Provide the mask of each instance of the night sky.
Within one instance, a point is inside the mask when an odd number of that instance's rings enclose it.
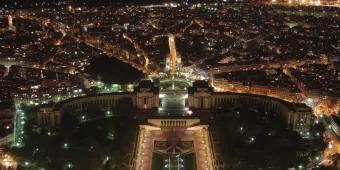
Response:
[[[81,4],[96,5],[105,3],[118,4],[140,3],[141,4],[157,3],[170,2],[196,2],[194,3],[201,2],[214,2],[218,0],[0,0],[0,7],[5,7],[5,5],[9,8],[27,8],[34,7],[36,3],[40,6],[49,6],[54,5],[58,2],[69,4]],[[48,4],[48,5],[45,4],[49,3]],[[229,0],[232,1],[234,0]]]
[[[31,7],[36,5],[34,4],[38,4],[40,6],[47,6],[54,5],[59,2],[68,4],[72,3],[73,4],[80,4],[84,3],[91,4],[110,3],[129,3],[140,2],[143,0],[0,0],[0,6],[2,7],[6,5],[11,6],[15,5],[20,8],[21,7]],[[48,4],[48,5],[45,4],[49,3]]]

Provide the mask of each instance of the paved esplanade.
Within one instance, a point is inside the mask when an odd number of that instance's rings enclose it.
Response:
[[[190,112],[188,108],[186,106],[186,102],[188,95],[186,90],[166,90],[160,92],[160,106],[158,110],[158,115],[161,116],[186,116],[190,114]]]

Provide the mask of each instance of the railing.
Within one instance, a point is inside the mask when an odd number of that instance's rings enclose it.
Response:
[[[207,130],[209,135],[209,140],[208,138],[210,145],[211,151],[213,162],[214,169],[218,170],[216,169],[218,169],[218,164],[215,162],[217,162],[216,151],[214,141],[215,141],[213,135],[209,129]]]
[[[148,123],[149,123],[154,126],[156,126],[162,128],[185,128],[190,127],[194,125],[196,125],[201,122],[200,121],[199,119],[148,119]]]
[[[133,144],[133,148],[132,157],[129,164],[130,164],[130,170],[133,170],[137,168],[136,165],[137,156],[138,152],[138,145],[140,140],[139,137],[139,133],[140,133],[138,129],[136,135],[135,133],[135,138],[134,142],[136,143]]]

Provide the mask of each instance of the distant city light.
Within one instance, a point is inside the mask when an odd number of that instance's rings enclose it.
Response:
[[[68,149],[70,147],[68,143],[64,143],[63,146],[64,149]]]
[[[170,2],[149,4],[127,3],[93,4],[43,0],[45,2],[27,3],[13,2],[0,7],[3,22],[0,22],[0,99],[3,134],[0,140],[0,169],[45,169],[39,166],[58,165],[57,169],[78,169],[82,167],[111,168],[124,166],[136,169],[151,169],[159,153],[162,169],[186,169],[192,166],[198,169],[216,169],[225,157],[254,169],[260,169],[251,162],[290,144],[298,143],[298,147],[292,147],[288,150],[283,149],[265,162],[267,167],[282,168],[270,161],[288,161],[282,155],[295,152],[296,157],[291,157],[289,161],[295,163],[291,169],[311,169],[323,166],[336,166],[335,156],[340,153],[338,115],[340,103],[336,95],[339,83],[338,58],[339,45],[337,39],[340,0],[269,0],[263,1],[225,0],[199,2],[186,0],[180,3]],[[236,155],[218,155],[217,150],[221,147],[231,148]],[[100,161],[82,161],[89,156]],[[123,153],[129,145],[135,150]],[[133,161],[118,161],[128,159]],[[93,66],[98,61],[98,66]]]

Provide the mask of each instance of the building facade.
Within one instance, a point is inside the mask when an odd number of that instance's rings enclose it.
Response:
[[[41,107],[38,112],[37,115],[38,123],[43,126],[47,128],[45,129],[50,129],[55,127],[60,124],[61,119],[60,112],[58,111],[53,110],[53,108],[48,106],[44,107]]]
[[[189,90],[188,103],[189,107],[194,110],[208,110],[220,108],[231,107],[241,104],[244,106],[261,106],[265,110],[270,112],[274,112],[279,114],[283,117],[286,122],[287,128],[298,132],[302,135],[307,135],[310,126],[313,121],[313,117],[312,110],[304,104],[296,103],[291,103],[275,98],[264,96],[249,94],[234,93],[224,92],[214,92],[207,81],[196,81],[193,85]]]
[[[214,92],[213,88],[209,86],[208,81],[195,81],[192,87],[188,88],[188,107],[194,111],[203,111],[208,112],[220,108],[233,107],[242,104],[242,106],[258,106],[264,109],[265,111],[277,113],[286,121],[287,129],[291,129],[298,132],[302,135],[306,135],[313,120],[312,110],[304,104],[291,103],[275,98],[264,96],[249,94],[232,93],[222,92]],[[42,125],[48,124],[53,127],[59,125],[61,117],[65,112],[70,110],[81,111],[88,108],[89,106],[94,105],[106,108],[118,105],[118,103],[123,102],[138,110],[142,110],[155,109],[159,107],[160,100],[159,97],[159,88],[152,82],[147,80],[142,82],[136,87],[134,92],[91,95],[74,98],[55,104],[52,108],[42,108],[38,115],[38,122]],[[178,126],[183,126],[179,120]],[[166,122],[164,125],[169,126]]]
[[[86,109],[94,105],[99,106],[104,108],[108,108],[119,105],[120,103],[124,103],[126,105],[131,105],[133,108],[141,110],[156,109],[159,105],[159,92],[158,87],[155,86],[154,83],[148,80],[144,80],[139,83],[134,92],[112,93],[104,94],[90,95],[73,98],[54,104],[55,105],[41,107],[39,112],[37,114],[39,124],[45,127],[52,128],[56,127],[60,124],[61,116],[67,111],[81,111]]]

